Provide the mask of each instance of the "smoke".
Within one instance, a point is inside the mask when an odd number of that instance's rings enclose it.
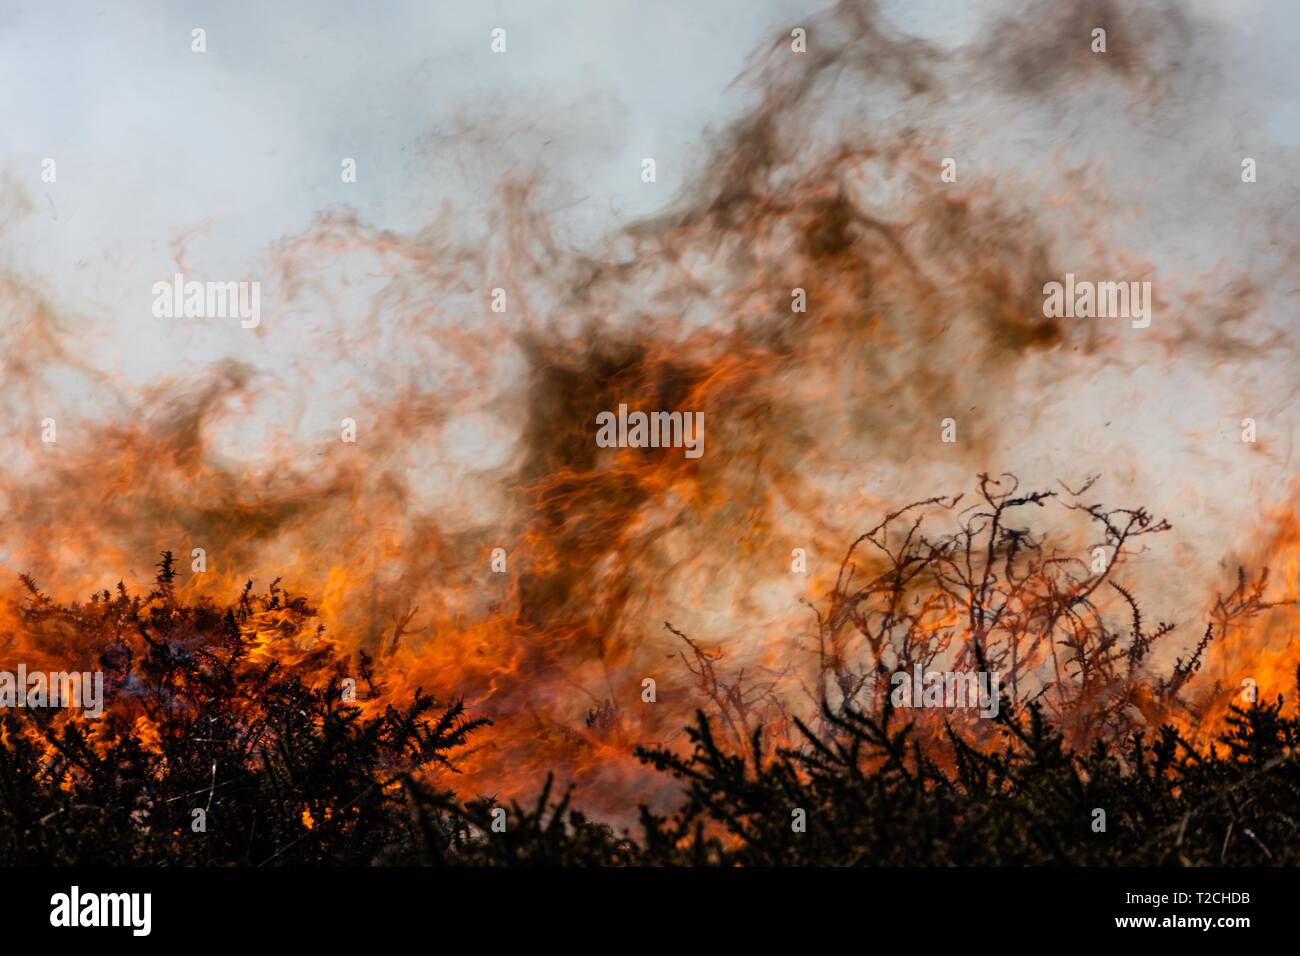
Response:
[[[708,135],[674,199],[653,215],[591,237],[566,211],[582,199],[579,146],[548,162],[541,122],[511,137],[466,115],[424,139],[422,159],[478,185],[412,230],[394,231],[348,208],[329,207],[255,263],[265,314],[258,330],[223,329],[234,355],[178,366],[141,388],[94,361],[104,326],[13,272],[4,277],[4,408],[19,428],[0,491],[8,517],[2,564],[66,596],[149,579],[158,551],[204,549],[209,570],[187,578],[195,592],[223,594],[276,578],[313,601],[338,644],[380,657],[394,694],[422,685],[496,719],[500,732],[469,768],[471,785],[529,784],[540,767],[578,781],[585,800],[619,808],[646,796],[627,756],[634,741],[670,739],[699,698],[663,620],[761,674],[797,669],[812,619],[801,602],[825,596],[847,543],[883,511],[916,498],[962,490],[976,472],[1015,472],[1029,485],[1105,473],[1104,492],[1172,519],[1178,544],[1146,565],[1167,615],[1195,626],[1227,554],[1248,549],[1265,509],[1289,506],[1295,375],[1295,154],[1242,117],[1208,23],[1178,4],[1078,0],[1005,5],[965,43],[944,46],[906,34],[870,2],[844,3],[800,22],[809,52],[795,53],[781,28],[736,83],[750,98],[742,116]],[[1045,318],[1042,286],[1069,273],[1101,281],[1151,281],[1156,318],[1145,331],[1120,318]],[[671,448],[598,448],[595,415],[619,407],[703,412],[709,440],[699,461]],[[176,269],[202,270],[182,236],[173,244]],[[1244,445],[1237,434],[1243,417],[1259,421],[1260,441]],[[578,143],[601,140],[592,120],[572,120]],[[1244,156],[1258,158],[1259,182],[1241,182]],[[55,419],[58,442],[42,442],[37,421]],[[170,320],[156,335],[187,337],[184,320]],[[808,554],[807,575],[790,571],[795,548]],[[14,217],[32,215],[32,202],[8,199]],[[644,678],[659,686],[655,705],[641,699]],[[1096,28],[1106,30],[1106,53],[1091,52]]]

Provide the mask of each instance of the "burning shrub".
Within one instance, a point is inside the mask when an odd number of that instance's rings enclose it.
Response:
[[[743,865],[796,864],[1293,864],[1300,861],[1299,718],[1284,715],[1282,698],[1227,705],[1217,684],[1196,708],[1187,699],[1191,677],[1215,632],[1274,606],[1241,572],[1235,591],[1217,602],[1204,638],[1164,676],[1151,664],[1153,647],[1173,626],[1146,627],[1132,590],[1112,577],[1134,539],[1169,528],[1142,509],[1103,509],[1071,491],[1066,513],[1102,530],[1092,563],[1066,553],[1016,519],[1022,508],[1044,508],[1056,492],[1020,492],[1014,479],[981,477],[976,505],[958,511],[960,497],[927,499],[891,513],[849,547],[826,609],[817,613],[815,713],[805,720],[793,710],[779,674],[758,683],[723,671],[721,654],[668,627],[691,651],[682,655],[707,705],[688,729],[688,751],[661,744],[636,748],[640,762],[685,783],[681,804],[667,815],[642,807],[637,837],[590,819],[547,777],[535,802],[465,799],[443,785],[473,733],[490,723],[418,690],[402,707],[391,703],[380,673],[363,651],[349,664],[317,624],[311,606],[272,583],[264,594],[247,586],[230,606],[180,597],[172,555],[165,553],[150,593],[102,592],[83,604],[60,606],[29,580],[20,619],[22,646],[82,665],[95,654],[109,692],[103,719],[38,706],[0,714],[0,851],[20,863],[195,864]],[[1008,674],[987,720],[972,720],[941,705],[903,715],[885,677],[939,664]],[[1209,746],[1190,735],[1206,699],[1225,709],[1224,729]],[[922,530],[922,514],[933,507],[956,518],[956,531],[935,535]],[[1109,584],[1132,626],[1119,630],[1098,595]]]
[[[289,598],[276,584],[259,596],[248,585],[235,604],[222,610],[205,601],[185,604],[176,598],[172,557],[165,553],[154,590],[144,596],[103,592],[86,604],[64,607],[53,604],[30,582],[24,626],[42,641],[75,634],[81,648],[97,648],[111,689],[109,706],[101,722],[43,709],[4,713],[0,757],[0,847],[6,860],[24,863],[178,864],[369,863],[388,847],[409,842],[414,831],[406,803],[412,773],[436,765],[451,768],[450,756],[485,719],[465,719],[460,702],[444,706],[419,691],[404,708],[389,706],[373,717],[346,701],[339,663],[323,643],[292,666],[264,656],[267,627],[296,638],[311,615],[304,600]],[[359,670],[368,683],[372,677],[364,656]]]
[[[685,758],[660,748],[642,751],[642,758],[688,782],[688,800],[672,818],[645,817],[647,854],[665,863],[718,865],[1294,865],[1300,861],[1300,718],[1283,716],[1281,699],[1232,710],[1218,749],[1199,750],[1171,726],[1162,726],[1153,741],[1138,731],[1118,749],[1100,740],[1083,753],[1070,749],[1036,703],[1019,712],[1004,708],[996,720],[1005,737],[1002,749],[979,749],[955,731],[946,736],[953,770],[928,756],[888,704],[879,719],[849,708],[823,711],[824,720],[838,732],[831,744],[800,722],[803,744],[766,759],[758,732],[747,755],[720,748],[708,718],[701,713],[689,733],[695,749]]]
[[[1212,642],[1284,602],[1266,600],[1267,573],[1250,580],[1241,568],[1234,588],[1215,602],[1205,632],[1178,658],[1164,647],[1176,630],[1173,623],[1148,624],[1132,583],[1120,577],[1148,538],[1172,527],[1140,507],[1110,508],[1089,499],[1096,477],[1076,489],[1022,491],[1016,477],[980,475],[973,503],[963,494],[919,500],[889,513],[849,545],[824,607],[814,608],[816,627],[810,666],[790,655],[782,673],[725,667],[726,648],[705,646],[668,624],[667,628],[690,649],[680,656],[695,680],[716,735],[728,750],[743,751],[759,726],[770,748],[799,737],[790,721],[800,695],[812,704],[804,718],[827,743],[842,730],[823,713],[865,713],[880,720],[886,700],[911,709],[916,742],[925,748],[942,744],[951,723],[978,742],[988,739],[1003,690],[1012,706],[1039,703],[1072,748],[1086,749],[1099,739],[1118,746],[1133,732],[1157,727],[1168,720],[1186,728],[1223,717],[1233,688],[1217,685],[1186,693]],[[1055,531],[1033,526],[1053,504]]]
[[[1198,666],[1212,633],[1166,675],[1153,674],[1148,665],[1152,648],[1175,628],[1165,622],[1148,631],[1134,593],[1115,577],[1142,538],[1169,530],[1170,525],[1140,508],[1109,508],[1083,500],[1097,478],[1074,490],[1063,484],[1067,512],[1097,529],[1097,539],[1071,551],[1030,527],[1022,512],[1041,509],[1060,498],[1056,490],[1021,491],[1016,477],[980,475],[976,501],[959,511],[964,495],[915,502],[891,513],[852,543],[844,559],[825,613],[817,612],[819,699],[850,709],[865,699],[878,716],[892,675],[931,672],[996,675],[992,694],[995,710],[999,684],[1007,687],[1011,701],[1041,700],[1077,747],[1102,737],[1114,742],[1138,727],[1161,722],[1179,703],[1178,694]],[[956,530],[931,536],[922,522],[935,509],[957,514]],[[1130,629],[1116,628],[1108,612],[1118,599],[1128,608]]]

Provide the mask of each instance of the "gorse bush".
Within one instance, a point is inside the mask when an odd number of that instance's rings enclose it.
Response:
[[[1127,635],[1111,629],[1094,596],[1118,560],[1091,577],[1008,520],[1016,508],[1041,506],[1051,495],[1022,495],[984,480],[981,501],[949,536],[927,539],[911,519],[898,539],[887,534],[901,509],[854,544],[874,544],[881,555],[860,582],[848,553],[828,611],[817,616],[824,688],[811,718],[775,712],[779,699],[764,686],[749,694],[718,672],[718,658],[684,635],[706,704],[689,728],[686,748],[641,747],[640,761],[681,781],[681,803],[666,815],[643,809],[637,826],[621,833],[575,809],[549,776],[527,804],[459,798],[445,785],[459,754],[490,723],[418,690],[403,706],[359,707],[346,692],[345,674],[360,675],[356,699],[374,698],[383,680],[363,653],[349,663],[313,624],[312,608],[273,584],[261,595],[248,586],[231,606],[178,596],[172,556],[164,555],[154,587],[145,595],[103,592],[78,605],[56,604],[29,579],[20,624],[24,643],[104,671],[108,688],[105,716],[96,721],[57,707],[0,710],[0,856],[16,864],[218,865],[452,864],[457,865],[1294,865],[1300,862],[1300,719],[1281,697],[1232,706],[1217,742],[1199,745],[1156,717],[1169,711],[1214,631],[1166,677],[1150,678],[1142,664],[1167,624],[1147,632],[1129,588],[1115,584],[1133,618]],[[878,686],[886,657],[894,668],[946,660],[987,670],[994,656],[1028,679],[1019,641],[1060,628],[1071,687],[1051,685],[1024,701],[1005,693],[995,719],[972,722],[896,708]],[[1107,511],[1082,508],[1102,526],[1116,556],[1134,536],[1165,527],[1142,511]],[[1242,578],[1216,612],[1221,619],[1266,609],[1261,588]],[[957,644],[929,622],[960,607],[970,624]],[[851,634],[873,654],[856,659],[849,652]],[[6,656],[14,654],[15,636],[2,635]]]
[[[408,845],[414,833],[407,800],[410,772],[442,763],[486,720],[465,718],[460,703],[444,705],[419,692],[403,710],[389,706],[380,716],[363,720],[360,709],[344,702],[340,678],[334,675],[311,686],[277,660],[254,662],[246,633],[251,621],[308,619],[306,603],[288,600],[276,586],[262,596],[246,588],[236,605],[219,611],[207,602],[188,604],[175,600],[171,556],[165,554],[154,590],[142,598],[120,590],[75,607],[57,607],[28,582],[32,598],[24,614],[28,630],[50,639],[70,633],[97,647],[115,697],[102,718],[91,722],[60,711],[29,709],[3,712],[0,754],[0,855],[14,863],[153,864],[315,864],[372,861],[383,848]]]
[[[1300,720],[1283,715],[1280,700],[1233,709],[1218,749],[1197,750],[1169,725],[1151,739],[1136,732],[1122,749],[1100,741],[1083,753],[1070,750],[1036,703],[1019,712],[1004,708],[996,719],[1007,740],[1000,750],[976,749],[955,732],[946,741],[954,769],[944,769],[911,740],[910,730],[889,709],[882,721],[851,711],[823,715],[839,732],[833,745],[803,726],[805,746],[764,759],[757,738],[747,756],[721,749],[704,714],[689,732],[695,749],[684,757],[659,749],[644,751],[643,758],[687,781],[687,801],[670,820],[650,819],[647,833],[655,861],[720,865],[1111,865],[1293,865],[1300,861],[1300,772],[1296,759]],[[796,832],[791,818],[801,809],[807,832]]]

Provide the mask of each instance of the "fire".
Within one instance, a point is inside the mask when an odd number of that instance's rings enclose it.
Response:
[[[366,709],[408,699],[420,687],[494,720],[450,781],[463,793],[527,797],[548,771],[575,784],[582,803],[615,816],[666,797],[668,784],[634,760],[636,744],[676,740],[696,706],[720,709],[739,740],[761,723],[779,740],[789,715],[815,715],[817,701],[878,687],[878,669],[901,663],[852,589],[897,570],[878,546],[841,557],[861,531],[908,502],[970,488],[972,475],[1016,470],[1029,490],[1113,466],[1116,496],[1136,508],[1151,472],[1100,451],[1101,419],[1068,403],[1095,376],[1172,348],[1209,368],[1229,356],[1258,356],[1257,343],[1226,324],[1202,339],[1197,320],[1225,305],[1193,275],[1177,296],[1159,293],[1150,339],[1137,340],[1128,324],[1045,317],[1040,291],[1066,257],[1082,257],[1079,273],[1108,275],[1141,258],[1092,220],[1104,186],[1075,169],[942,181],[937,172],[962,75],[942,52],[892,34],[867,7],[843,6],[822,23],[834,54],[797,62],[777,47],[754,70],[758,105],[730,128],[693,184],[662,215],[605,238],[597,249],[568,247],[549,218],[541,183],[507,180],[485,241],[472,244],[449,218],[404,236],[334,211],[270,253],[261,319],[247,356],[137,388],[94,368],[61,331],[53,301],[10,278],[4,289],[27,365],[7,365],[6,403],[57,410],[58,442],[29,442],[1,475],[10,531],[2,556],[11,580],[29,572],[55,597],[78,600],[123,581],[138,594],[152,580],[157,553],[175,552],[181,600],[236,601],[249,580],[282,596],[241,626],[256,658],[324,675],[343,660]],[[1058,573],[1100,541],[1066,520],[1056,531],[1075,554],[1044,552],[1016,587],[952,592],[910,581],[879,591],[932,661],[977,665],[973,649],[1003,614],[997,654],[1018,700],[1071,681],[1070,706],[1094,716],[1113,707],[1208,730],[1247,677],[1265,694],[1290,693],[1297,657],[1294,604],[1300,551],[1299,491],[1264,516],[1246,567],[1275,569],[1268,593],[1248,582],[1214,604],[1230,542],[1181,566],[1155,542],[1124,557],[1127,586],[1176,578],[1177,645],[1186,660],[1207,621],[1214,627],[1199,670],[1180,682],[1177,708],[1143,675],[1092,684],[1069,664],[1069,629],[1085,617],[1130,642],[1124,593],[1093,591],[1094,572]],[[709,439],[698,458],[673,447],[602,447],[597,416],[623,407],[702,417]],[[106,645],[25,620],[18,591],[3,609],[0,656],[35,666],[90,665]],[[1113,77],[1085,58],[1074,67],[1118,95],[1159,96],[1137,44]],[[111,399],[99,415],[48,386],[54,372]],[[1047,52],[1036,36],[1009,74],[1022,79]],[[1217,521],[1202,513],[1206,539],[1241,523],[1244,507]],[[933,123],[885,121],[877,97]],[[508,290],[508,312],[487,311],[495,288]],[[1009,75],[996,74],[981,91],[1003,97]],[[860,91],[862,104],[834,100],[835,89]],[[791,571],[796,550],[808,557],[806,573]],[[1141,665],[1168,671],[1168,655]]]

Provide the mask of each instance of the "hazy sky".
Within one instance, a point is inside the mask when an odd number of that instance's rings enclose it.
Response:
[[[223,356],[274,367],[293,338],[253,335],[230,322],[161,327],[150,311],[152,283],[171,276],[179,259],[201,277],[256,278],[276,244],[305,233],[319,211],[348,205],[373,229],[409,233],[427,224],[444,198],[472,205],[482,184],[520,164],[567,182],[568,205],[554,212],[569,236],[586,243],[665,204],[704,152],[707,136],[754,101],[752,87],[733,83],[754,52],[825,6],[793,0],[526,2],[412,2],[11,3],[0,6],[0,256],[9,273],[37,290],[68,324],[79,357],[131,387],[194,376]],[[1160,165],[1199,152],[1232,171],[1237,148],[1270,148],[1256,137],[1242,147],[1223,118],[1293,147],[1300,143],[1300,71],[1293,44],[1300,31],[1300,5],[1290,0],[1190,0],[1185,6],[1214,25],[1206,79],[1217,100],[1202,116],[1185,103],[1183,141],[1169,141],[1156,121],[1118,150],[1106,115],[1096,116],[1098,134],[1078,136],[1075,160],[1122,171],[1119,186],[1151,200],[1154,211],[1125,234],[1157,264],[1201,268],[1232,257],[1235,239],[1211,213],[1230,201],[1220,185]],[[1152,480],[1180,487],[1205,448],[1176,448],[1186,431],[1204,434],[1206,420],[1225,430],[1240,412],[1222,401],[1233,382],[1206,382],[1199,372],[1151,368],[1122,381],[1099,376],[1077,402],[1102,420],[1147,406],[1172,417],[1169,428],[1147,441],[1145,457],[1159,463]],[[993,4],[940,0],[896,0],[881,5],[899,27],[949,46],[969,39]],[[1028,165],[1044,161],[1031,135],[1051,119],[987,116],[1006,141],[969,128],[952,132],[972,155]],[[462,169],[439,145],[469,128],[487,137]],[[641,156],[657,158],[659,185],[646,190],[638,177]],[[508,53],[495,56],[488,45],[493,27],[507,29]],[[339,181],[344,156],[358,160],[358,183]],[[191,53],[191,29],[206,29],[207,53]],[[57,160],[57,183],[41,183],[41,161]],[[1291,470],[1289,450],[1269,478],[1280,486]],[[1284,367],[1265,367],[1251,377],[1258,383],[1287,374]],[[1291,440],[1295,426],[1274,426]]]
[[[172,272],[176,240],[186,234],[195,264],[219,276],[254,272],[270,244],[305,229],[315,211],[349,203],[374,227],[403,231],[423,226],[440,196],[455,196],[464,182],[432,160],[427,139],[499,112],[503,128],[526,120],[544,146],[530,160],[580,180],[584,195],[569,216],[591,233],[649,211],[670,197],[709,126],[718,127],[746,103],[746,90],[729,87],[755,49],[825,5],[795,0],[516,2],[421,0],[402,2],[43,3],[8,0],[0,10],[0,162],[9,192],[26,192],[35,208],[23,218],[6,209],[0,253],[26,277],[46,277],[46,294],[61,306],[128,332],[106,338],[98,358],[142,380],[164,372],[192,345],[194,359],[241,347],[240,341],[158,339],[147,308],[149,285]],[[1300,30],[1300,5],[1288,0],[1196,0],[1185,5],[1222,22],[1222,51],[1243,112],[1256,108],[1272,134],[1300,143],[1300,71],[1292,46]],[[901,27],[947,44],[967,39],[990,4],[956,0],[895,0],[882,5]],[[644,154],[658,157],[660,187],[641,189],[636,164]],[[341,184],[338,163],[346,155],[360,163],[357,184]],[[490,53],[489,32],[498,25],[508,30],[508,55]],[[49,156],[58,162],[57,184],[40,182],[40,161]],[[190,30],[206,28],[208,53],[191,53]]]

